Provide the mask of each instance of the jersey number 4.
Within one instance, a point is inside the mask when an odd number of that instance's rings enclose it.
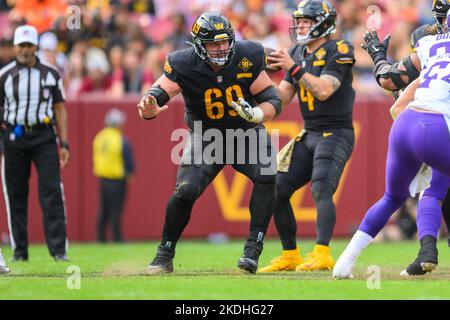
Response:
[[[216,100],[222,97],[223,93],[219,88],[215,88],[205,90],[204,98],[205,98],[206,113],[209,118],[217,120],[222,118],[225,113],[225,107],[223,103],[219,101],[213,101],[213,99]],[[237,116],[236,111],[232,109],[232,101],[236,101],[241,97],[243,98],[242,88],[238,85],[233,85],[225,89],[225,95],[228,107],[227,111],[230,116]],[[233,100],[233,92],[236,98]]]
[[[300,84],[300,97],[301,101],[307,103],[308,105],[308,110],[310,111],[314,111],[314,99],[313,95]]]

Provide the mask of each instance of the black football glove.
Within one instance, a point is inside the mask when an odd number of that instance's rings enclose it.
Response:
[[[375,65],[382,60],[387,60],[387,52],[391,35],[387,35],[382,42],[380,40],[376,31],[372,30],[373,31],[367,31],[364,35],[364,43],[360,46],[368,52],[372,59]]]

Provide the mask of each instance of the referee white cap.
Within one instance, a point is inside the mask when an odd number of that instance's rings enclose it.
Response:
[[[24,26],[20,26],[15,30],[14,37],[14,45],[18,45],[22,43],[30,43],[34,45],[38,45],[38,33],[35,27],[34,27],[30,25],[22,25]]]

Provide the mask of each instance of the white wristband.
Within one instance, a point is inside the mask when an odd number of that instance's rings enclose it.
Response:
[[[264,111],[259,107],[254,107],[253,110],[253,116],[251,120],[250,121],[255,123],[259,123],[263,122],[264,115]]]

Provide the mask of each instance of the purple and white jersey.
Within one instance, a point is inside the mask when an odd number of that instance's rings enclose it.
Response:
[[[416,45],[416,51],[421,63],[422,70],[420,74],[420,83],[418,88],[415,93],[415,99],[407,107],[417,107],[423,109],[442,113],[450,118],[450,33],[444,33],[442,34],[427,36],[419,40]]]

